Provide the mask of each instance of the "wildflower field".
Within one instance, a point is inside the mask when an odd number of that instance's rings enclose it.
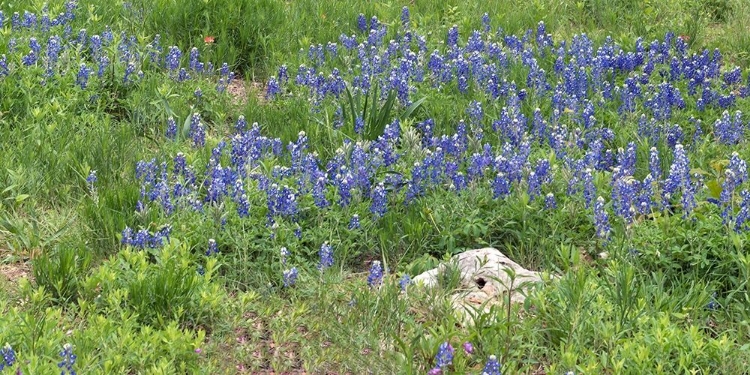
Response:
[[[8,0],[0,2],[0,374],[308,374],[741,374],[750,372],[750,147],[750,4],[741,0],[606,1],[602,0],[462,1],[209,0],[57,1]],[[522,303],[511,303],[510,292],[470,313],[468,321],[456,314],[450,296],[460,291],[453,255],[490,246],[522,266],[540,273],[542,281],[526,288]],[[429,288],[411,279],[441,264],[437,285]]]

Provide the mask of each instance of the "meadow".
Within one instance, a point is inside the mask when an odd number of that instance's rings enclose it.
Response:
[[[599,0],[458,1],[212,0],[58,1],[12,0],[0,2],[0,374],[228,374],[243,373],[420,374],[742,374],[750,367],[750,189],[746,162],[750,155],[750,4],[740,0],[603,1]],[[541,272],[543,281],[528,289],[523,303],[511,303],[508,294],[472,314],[470,324],[455,314],[450,297],[460,287],[451,256],[486,246],[496,248],[527,269]],[[425,288],[411,278],[445,263],[437,287]]]

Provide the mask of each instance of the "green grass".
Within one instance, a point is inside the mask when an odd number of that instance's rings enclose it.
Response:
[[[682,217],[679,199],[673,199],[674,211],[661,210],[626,223],[612,211],[612,171],[593,171],[597,194],[607,198],[612,231],[607,242],[597,237],[592,211],[579,193],[567,193],[572,168],[547,145],[532,144],[528,170],[541,160],[549,160],[554,177],[535,200],[528,197],[526,176],[507,197],[494,199],[490,175],[458,194],[446,183],[407,205],[405,191],[388,196],[388,211],[380,218],[371,213],[371,200],[357,188],[349,205],[338,206],[340,195],[331,185],[325,194],[332,206],[320,209],[311,195],[298,195],[299,214],[293,219],[278,217],[269,226],[267,197],[260,178],[243,179],[250,214],[240,218],[233,197],[192,211],[187,200],[168,213],[155,200],[136,212],[142,189],[136,174],[138,161],[164,162],[173,183],[174,158],[181,152],[197,176],[196,189],[202,198],[210,189],[204,171],[216,165],[211,149],[226,144],[218,163],[229,166],[235,124],[242,115],[268,139],[279,138],[283,149],[305,132],[309,154],[317,154],[322,164],[357,147],[370,147],[396,117],[400,118],[399,162],[377,170],[374,183],[399,174],[407,181],[414,163],[425,158],[418,123],[433,118],[435,135],[452,135],[474,99],[484,103],[484,140],[498,151],[507,140],[495,136],[491,126],[509,102],[495,101],[474,85],[463,95],[454,81],[438,89],[426,83],[415,86],[410,107],[384,94],[373,111],[373,99],[355,92],[314,105],[306,90],[287,83],[279,99],[264,98],[267,82],[285,63],[292,83],[311,46],[339,41],[340,34],[358,34],[357,15],[375,16],[390,29],[386,40],[397,36],[403,6],[409,6],[412,29],[427,39],[426,61],[434,49],[444,53],[447,30],[457,24],[462,45],[487,11],[494,27],[519,35],[543,22],[556,42],[586,33],[597,48],[609,38],[630,52],[640,36],[646,45],[671,31],[687,40],[692,51],[722,49],[724,70],[750,64],[750,6],[741,0],[585,1],[369,1],[295,0],[79,2],[71,27],[73,37],[83,28],[89,37],[111,28],[115,39],[101,51],[112,61],[98,78],[96,56],[88,49],[72,47],[61,54],[53,77],[44,77],[46,57],[29,67],[21,67],[33,35],[46,51],[48,37],[65,31],[14,30],[10,23],[13,12],[42,12],[42,1],[18,0],[1,4],[0,51],[14,71],[0,78],[0,268],[0,344],[12,346],[19,360],[10,368],[27,374],[56,372],[64,344],[73,344],[77,373],[328,373],[424,373],[434,368],[439,345],[449,341],[455,349],[453,363],[443,373],[480,373],[489,355],[498,357],[504,373],[744,373],[750,361],[749,235],[722,221],[721,209],[705,200],[718,197],[731,153],[750,159],[745,138],[737,145],[720,144],[713,130],[722,109],[699,111],[684,82],[677,83],[688,107],[663,125],[680,124],[693,171],[703,177],[697,206],[690,217]],[[524,267],[544,273],[544,283],[531,291],[523,304],[508,305],[507,296],[468,326],[452,313],[449,296],[458,288],[454,275],[447,271],[439,288],[430,290],[411,285],[402,293],[398,284],[401,274],[416,276],[466,249],[496,247]],[[635,141],[638,159],[633,177],[640,181],[649,173],[649,149],[656,144],[666,175],[672,162],[672,147],[637,134],[640,113],[650,114],[640,101],[635,115],[620,115],[614,102],[596,108],[597,125],[612,128],[615,138],[604,146],[615,154]],[[149,59],[158,33],[164,57],[172,44],[181,48],[183,68],[193,45],[218,70],[225,61],[237,75],[235,83],[248,89],[246,102],[216,90],[219,75],[197,75],[184,82]],[[123,228],[155,233],[170,224],[170,243],[142,250],[122,244]],[[289,153],[274,155],[269,151],[246,171],[271,176],[275,167],[292,165]],[[117,59],[122,32],[135,37],[130,60],[138,67],[129,81],[122,80],[128,64]],[[207,132],[205,148],[193,148],[189,130],[194,113],[199,114]],[[334,66],[344,74],[358,66],[343,52],[319,69],[326,77]],[[382,287],[367,286],[367,270],[375,259],[387,266]],[[530,119],[536,106],[548,118],[552,112],[549,98],[523,101],[521,111]],[[525,87],[529,68],[513,60],[504,77]],[[318,250],[327,241],[334,249],[334,267],[318,271]],[[570,144],[581,138],[573,115],[565,111],[558,123],[568,127]],[[82,61],[93,70],[86,90],[80,88],[75,77]],[[294,266],[300,273],[293,287],[284,287],[282,273]],[[360,137],[353,128],[357,114],[365,114],[366,132]],[[175,141],[164,137],[171,116],[179,127]],[[555,59],[552,52],[538,61],[547,72],[553,71]],[[297,187],[297,175],[273,179],[281,186]],[[703,141],[691,142],[697,127],[690,117],[702,120]],[[559,208],[546,210],[543,196],[553,192]],[[206,256],[209,237],[219,244],[219,255]],[[739,98],[733,110],[750,111],[749,99]],[[336,111],[342,107],[346,124],[335,130]],[[360,217],[360,229],[347,228],[354,214]],[[737,213],[743,199],[736,192],[731,203]],[[66,10],[61,4],[50,4],[51,16]],[[571,148],[568,157],[582,158],[585,151]],[[87,181],[90,171],[97,171],[93,190]],[[482,144],[474,141],[468,149],[481,154]],[[462,343],[472,342],[474,353],[464,353]],[[292,255],[282,259],[280,248],[287,247]],[[621,86],[627,73],[612,80]]]

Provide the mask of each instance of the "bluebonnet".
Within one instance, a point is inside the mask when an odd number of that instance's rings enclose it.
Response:
[[[742,112],[738,111],[736,112],[734,117],[730,116],[728,112],[724,111],[721,117],[714,122],[714,133],[719,141],[724,144],[731,145],[736,144],[743,140],[746,127],[742,120]]]
[[[205,254],[206,256],[210,256],[219,253],[218,245],[214,238],[212,238],[208,240],[208,247]]]
[[[166,136],[168,139],[175,140],[177,135],[177,125],[175,120],[171,115],[167,120],[167,125]]]
[[[16,361],[16,354],[12,347],[8,343],[2,348],[0,348],[0,372],[6,367],[12,367]]]
[[[236,124],[235,125],[235,131],[238,133],[242,133],[246,130],[247,122],[244,116],[245,115],[240,115],[237,120]]]
[[[500,364],[497,359],[495,355],[491,355],[485,365],[482,371],[482,375],[502,375],[501,371],[500,370]]]
[[[172,72],[176,70],[179,66],[182,53],[177,46],[170,46],[166,58],[165,63],[168,70]]]
[[[493,195],[493,199],[502,198],[510,194],[510,182],[507,177],[504,173],[500,172],[496,176],[492,183]]]
[[[586,169],[583,174],[582,178],[583,184],[583,194],[585,203],[587,208],[589,208],[594,199],[596,192],[596,188],[593,181],[593,177],[591,169]]]
[[[189,133],[189,135],[193,142],[194,148],[203,147],[205,144],[205,129],[201,121],[200,114],[194,113],[191,118]]]
[[[409,27],[410,19],[410,15],[408,7],[404,6],[402,9],[401,16],[402,27],[408,28]]]
[[[132,62],[128,62],[123,78],[123,83],[127,84],[127,83],[131,82],[132,79],[130,77],[135,71],[136,68],[134,63],[131,61]]]
[[[649,166],[649,170],[652,177],[658,182],[661,178],[662,173],[661,170],[661,166],[660,162],[659,153],[656,147],[652,147],[650,150]]]
[[[367,20],[364,14],[360,13],[357,18],[357,26],[360,32],[364,32],[368,31]]]
[[[359,216],[358,214],[354,214],[351,218],[348,227],[348,229],[352,230],[361,228],[360,227],[360,223]]]
[[[548,193],[545,197],[544,204],[545,202],[545,209],[551,210],[557,208],[557,203],[555,199],[555,197],[553,193]]]
[[[598,197],[594,206],[594,224],[596,232],[597,237],[604,239],[607,239],[611,230],[609,222],[609,216],[605,209],[604,204],[605,204],[604,199],[602,196]]]
[[[453,357],[454,353],[454,349],[449,342],[443,342],[439,347],[438,352],[435,358],[436,364],[436,368],[441,368],[446,367],[452,364]]]
[[[77,373],[73,368],[76,361],[77,357],[73,352],[73,348],[71,344],[65,344],[62,351],[60,352],[60,356],[63,359],[58,364],[58,366],[61,370],[61,375],[67,375],[65,374],[74,375]]]
[[[333,255],[333,250],[331,246],[327,241],[321,245],[319,252],[319,256],[320,260],[318,265],[318,269],[322,271],[332,266],[334,262]]]
[[[312,193],[315,205],[319,208],[327,208],[330,204],[325,195],[327,182],[325,177],[321,176],[315,182]]]
[[[96,195],[96,187],[95,185],[97,181],[97,177],[96,170],[92,170],[87,177],[86,180],[89,190],[92,194]]]
[[[276,78],[276,77],[271,76],[267,84],[267,88],[265,96],[267,100],[271,100],[276,98],[276,97],[280,92],[281,91],[280,86]]]
[[[105,71],[109,65],[110,64],[110,60],[109,59],[106,55],[101,55],[98,60],[99,64],[98,65],[97,76],[101,78],[104,75]]]
[[[380,261],[374,261],[371,266],[369,274],[367,280],[368,286],[372,287],[371,288],[380,286],[383,281],[383,269]]]
[[[404,291],[406,290],[409,284],[411,284],[412,280],[410,276],[411,275],[404,273],[406,274],[403,274],[399,281],[399,285],[401,290]]]
[[[237,212],[239,217],[242,218],[248,217],[250,214],[250,203],[248,198],[244,190],[244,187],[241,179],[237,179],[235,183],[235,200],[237,207]]]
[[[706,307],[708,310],[712,310],[712,311],[716,310],[720,308],[720,306],[716,299],[716,293],[714,292],[709,302]]]
[[[292,268],[284,271],[283,274],[283,282],[285,287],[289,287],[293,286],[296,282],[298,275],[298,271],[296,267],[292,267]]]
[[[80,66],[76,79],[76,84],[82,89],[80,90],[85,90],[87,86],[90,74],[91,74],[91,69],[86,66],[85,63],[81,63]]]
[[[280,255],[282,260],[282,264],[285,265],[286,265],[287,261],[287,259],[290,255],[290,254],[289,250],[285,247],[281,247],[280,251]]]
[[[747,190],[743,190],[739,193],[742,198],[742,201],[740,205],[740,209],[735,218],[735,226],[734,228],[737,233],[738,232],[749,229],[746,223],[750,217],[750,192]]]
[[[4,55],[0,55],[0,77],[4,77],[9,75],[9,67],[8,67],[6,55],[2,54]]]
[[[372,195],[372,202],[370,207],[370,211],[377,217],[383,217],[387,211],[387,193],[384,185],[381,181],[373,190]]]

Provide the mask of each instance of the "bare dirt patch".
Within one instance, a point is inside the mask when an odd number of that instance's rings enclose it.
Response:
[[[17,284],[18,281],[23,278],[29,278],[31,274],[31,268],[29,264],[25,262],[20,263],[4,264],[0,264],[0,280],[14,284]]]

